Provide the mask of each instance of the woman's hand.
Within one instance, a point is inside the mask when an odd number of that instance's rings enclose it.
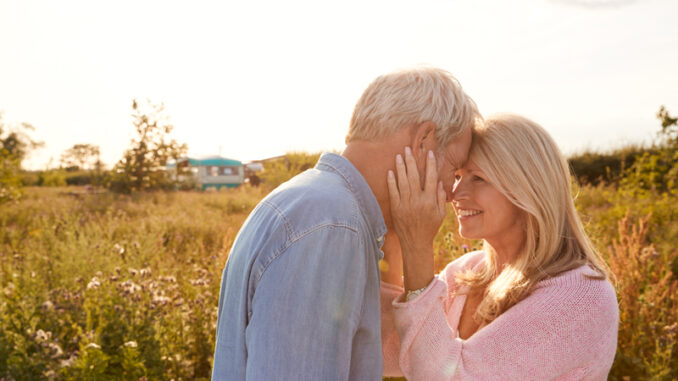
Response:
[[[406,147],[404,160],[400,154],[396,158],[396,175],[390,170],[387,178],[394,229],[398,235],[401,244],[405,279],[405,289],[410,290],[418,289],[428,285],[433,277],[433,240],[439,229],[446,214],[445,202],[446,195],[442,185],[438,180],[436,161],[431,150],[427,156],[425,181],[422,189],[416,162],[409,147]]]

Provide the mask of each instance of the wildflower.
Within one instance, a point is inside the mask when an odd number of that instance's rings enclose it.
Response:
[[[136,276],[138,272],[137,270],[133,268],[129,268],[128,270],[132,276]]]
[[[127,341],[129,342],[125,342],[124,345],[126,347],[133,348],[137,348],[137,344],[136,341]]]
[[[63,351],[59,345],[55,343],[49,343],[48,347],[54,352],[52,356],[52,358],[56,358],[61,356],[63,353]]]
[[[121,288],[123,292],[123,294],[134,294],[142,289],[141,288],[141,287],[133,282],[129,280],[126,281],[119,284],[119,288]]]
[[[6,296],[11,296],[13,295],[16,288],[14,284],[11,282],[10,281],[7,285],[3,290]]]
[[[76,358],[77,358],[75,354],[72,354],[68,359],[64,360],[61,361],[60,364],[61,367],[69,367],[75,362]]]
[[[96,276],[91,279],[87,286],[88,291],[90,289],[94,289],[98,288],[101,284],[98,278]]]
[[[87,349],[91,349],[89,348],[97,349],[101,349],[101,345],[100,347],[98,344],[94,343],[90,343],[84,348]]]
[[[52,333],[49,331],[46,332],[41,329],[38,329],[35,334],[36,341],[40,342],[40,343],[49,341],[51,339]]]
[[[190,280],[190,283],[195,286],[202,285],[206,285],[210,282],[209,281],[208,279],[200,278],[198,279]]]
[[[151,269],[148,267],[142,269],[141,270],[140,268],[139,273],[142,277],[149,276],[151,275]]]
[[[41,306],[43,309],[48,310],[48,311],[53,309],[54,307],[53,303],[51,301],[47,300]]]
[[[113,248],[118,254],[122,255],[126,252],[125,251],[124,247],[117,243],[116,243]]]
[[[462,247],[462,249],[465,251],[463,252],[467,252],[469,248],[470,247],[466,244],[463,244]]]

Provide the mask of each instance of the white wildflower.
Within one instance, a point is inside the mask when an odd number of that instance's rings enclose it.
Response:
[[[125,253],[125,248],[119,244],[117,243],[116,243],[113,248],[114,250],[115,251],[121,255]]]
[[[101,284],[99,279],[95,275],[88,284],[87,287],[87,289],[94,289],[98,288]]]
[[[137,348],[137,344],[136,341],[129,341],[125,343],[124,344],[125,347],[133,348]]]
[[[41,329],[40,329],[35,333],[35,337],[38,342],[45,342],[50,340],[52,335],[53,334],[49,331],[46,332]]]

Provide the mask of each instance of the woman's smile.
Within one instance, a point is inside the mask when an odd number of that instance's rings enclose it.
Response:
[[[482,211],[474,209],[459,208],[455,208],[456,213],[459,220],[465,220],[478,215],[482,213]]]

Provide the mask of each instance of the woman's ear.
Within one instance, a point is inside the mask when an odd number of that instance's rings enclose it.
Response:
[[[435,137],[435,123],[431,121],[426,121],[416,126],[412,138],[411,146],[412,152],[417,161],[421,163],[425,163],[428,152],[430,150],[436,151],[437,145]]]

